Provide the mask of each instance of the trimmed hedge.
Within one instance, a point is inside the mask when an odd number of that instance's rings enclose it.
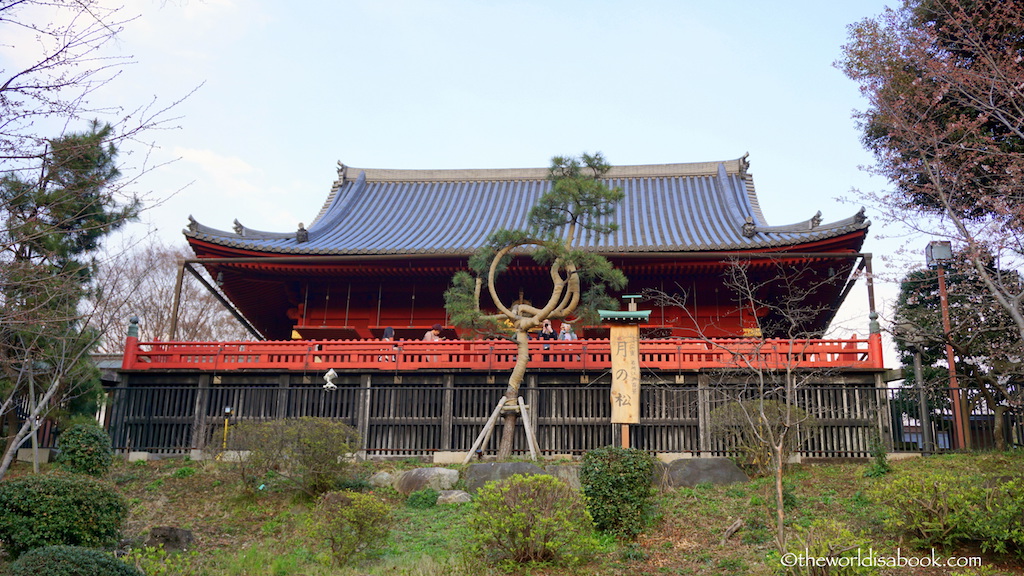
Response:
[[[58,474],[28,476],[0,482],[0,540],[9,554],[16,557],[34,548],[60,544],[99,547],[116,545],[128,511],[124,498],[108,485],[87,476]]]
[[[655,468],[654,457],[641,450],[609,446],[588,452],[584,456],[579,475],[582,491],[587,499],[587,507],[598,530],[626,538],[634,538],[643,531],[649,522],[653,504],[652,476]]]
[[[73,546],[58,545],[38,548],[24,554],[9,566],[11,576],[145,576],[144,573],[106,553],[88,548]]]
[[[63,431],[59,437],[59,445],[60,451],[56,461],[61,467],[69,472],[100,477],[106,474],[112,465],[113,455],[110,438],[104,430],[97,425],[91,424],[76,424]]]

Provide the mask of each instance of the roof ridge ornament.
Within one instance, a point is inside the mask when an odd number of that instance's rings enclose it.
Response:
[[[744,237],[751,238],[757,233],[757,227],[753,220],[751,216],[747,216],[744,223],[742,227],[742,233]]]
[[[246,229],[240,222],[238,219],[234,219],[233,224],[233,229],[236,234],[244,237]]]
[[[335,182],[335,187],[339,187],[345,184],[347,176],[347,171],[348,167],[342,161],[338,160],[337,163],[337,178]]]
[[[308,230],[304,228],[304,224],[301,222],[299,222],[295,237],[298,243],[303,243],[308,242],[309,238],[309,234]]]
[[[189,224],[188,222],[188,230],[193,233],[199,232],[199,225],[198,220],[197,222],[191,214],[188,217]]]

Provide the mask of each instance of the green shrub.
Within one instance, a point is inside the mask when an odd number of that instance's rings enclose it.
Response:
[[[440,493],[432,487],[410,493],[406,501],[406,505],[413,508],[423,509],[433,507],[436,505]]]
[[[261,422],[248,421],[237,424],[231,433],[231,449],[248,452],[247,457],[235,459],[236,467],[247,489],[254,490],[269,472],[274,471],[294,486],[312,496],[331,490],[350,470],[350,455],[359,449],[360,439],[356,430],[345,423],[324,418],[305,417]]]
[[[760,399],[729,402],[712,410],[710,414],[710,431],[712,435],[725,439],[728,445],[738,453],[737,465],[753,476],[768,476],[774,474],[772,440],[786,434],[782,457],[784,463],[796,448],[798,440],[795,424],[799,423],[804,430],[813,429],[817,422],[801,408],[776,400]]]
[[[101,547],[115,545],[128,512],[124,498],[106,484],[86,476],[74,475],[51,474],[26,476],[0,482],[0,538],[6,551],[15,557],[33,548],[59,544]]]
[[[475,508],[468,518],[467,525],[473,537],[473,547],[493,560],[517,563],[542,562],[557,565],[573,565],[583,562],[596,551],[598,545],[593,533],[593,522],[581,495],[561,480],[548,475],[516,475],[501,482],[489,482],[478,491]]]
[[[588,509],[598,529],[621,537],[634,538],[643,531],[649,520],[652,509],[654,492],[651,485],[655,462],[652,456],[640,450],[610,446],[588,452],[584,456],[580,471],[580,480],[583,493],[586,497]]]
[[[156,547],[150,546],[146,546],[139,548],[133,548],[123,557],[122,561],[136,568],[147,576],[189,576],[200,573],[195,561],[197,555],[195,551],[183,552],[169,552],[161,546]]]
[[[190,477],[196,474],[197,470],[190,466],[184,466],[175,470],[171,475],[172,478],[182,479]]]
[[[786,576],[864,576],[878,574],[878,568],[867,565],[858,564],[855,560],[858,556],[858,549],[862,556],[866,556],[872,544],[868,538],[853,532],[841,523],[831,520],[816,520],[808,528],[794,527],[795,533],[787,542],[788,561],[781,562]],[[813,558],[836,559],[825,561],[826,566],[810,565],[806,562],[793,561],[801,558]]]
[[[94,423],[81,423],[70,426],[59,435],[59,453],[56,460],[60,467],[72,473],[85,474],[98,477],[105,475],[112,465],[113,455],[110,438],[102,428]]]
[[[923,547],[941,546],[948,547],[956,543],[977,542],[983,550],[1024,555],[1024,478],[986,478],[982,476],[948,472],[932,472],[927,474],[898,476],[883,485],[878,485],[869,490],[869,496],[885,508],[885,527],[909,534],[914,544]]]
[[[38,548],[25,553],[9,566],[11,576],[145,576],[142,572],[106,553],[89,548],[74,546],[57,545]]]
[[[335,491],[323,494],[318,501],[310,535],[313,540],[319,542],[325,541],[329,543],[334,560],[341,567],[358,554],[367,552],[383,544],[389,533],[393,518],[390,507],[379,499],[371,495],[348,491]]]
[[[892,468],[888,461],[886,449],[877,434],[872,439],[870,445],[870,450],[872,457],[872,461],[864,473],[864,477],[877,478],[883,476],[891,472]]]

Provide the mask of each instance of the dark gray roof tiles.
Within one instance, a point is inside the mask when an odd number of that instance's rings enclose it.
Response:
[[[228,247],[278,254],[369,255],[470,255],[494,229],[524,227],[528,210],[550,186],[545,169],[461,170],[382,170],[349,168],[339,164],[339,178],[320,212],[309,226],[293,232],[265,232],[247,229],[236,221],[233,232],[212,229],[191,219],[185,234],[190,238]],[[604,238],[584,238],[582,245],[604,253],[745,250],[804,244],[868,228],[863,212],[832,224],[822,224],[820,213],[805,221],[784,226],[768,226],[763,218],[745,158],[721,162],[613,167],[606,177],[609,185],[622,187],[626,196],[614,215],[620,230]]]

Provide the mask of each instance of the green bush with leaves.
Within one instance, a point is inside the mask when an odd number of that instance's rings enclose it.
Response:
[[[472,548],[490,559],[498,562],[525,563],[548,563],[554,565],[575,565],[586,561],[598,548],[592,519],[580,494],[563,481],[548,475],[515,475],[505,480],[489,482],[479,490],[475,502],[475,508],[468,518],[467,525],[473,536]]]
[[[653,505],[654,491],[652,487],[652,477],[655,467],[655,459],[649,454],[640,450],[610,446],[587,452],[584,456],[579,474],[582,491],[586,497],[588,509],[598,529],[621,537],[634,538],[642,532],[649,522]]]
[[[881,504],[885,511],[885,524],[887,528],[907,533],[914,544],[923,547],[942,546],[947,547],[960,543],[975,542],[985,551],[1016,554],[1024,558],[1024,478],[987,478],[983,476],[949,472],[933,472],[926,474],[910,474],[897,476],[883,484],[876,485],[868,493],[871,499]]]
[[[716,408],[709,415],[710,433],[714,436],[724,439],[729,447],[738,453],[737,465],[753,476],[766,476],[774,474],[772,443],[785,435],[782,458],[784,463],[797,447],[796,425],[807,431],[816,427],[816,421],[803,409],[777,400],[765,399],[756,399],[730,402]]]
[[[136,568],[147,576],[191,576],[202,573],[196,561],[197,555],[196,550],[186,551],[168,551],[162,546],[145,546],[129,550],[120,560]]]
[[[423,509],[430,508],[436,506],[440,493],[436,490],[432,488],[425,488],[425,489],[413,492],[407,496],[406,505],[412,508]]]
[[[10,576],[146,576],[143,572],[117,559],[111,554],[85,547],[60,545],[54,545],[34,549],[21,556],[9,566]]]
[[[864,477],[877,478],[886,475],[892,471],[892,466],[889,464],[886,449],[879,436],[876,433],[872,438],[870,445],[870,451],[872,460],[864,473]]]
[[[815,520],[809,527],[794,526],[794,535],[787,541],[787,552],[790,559],[807,558],[824,558],[826,566],[810,565],[806,562],[781,562],[784,573],[788,576],[867,576],[879,574],[878,568],[863,562],[857,563],[858,551],[862,557],[867,555],[872,545],[871,540],[860,534],[855,533],[842,523],[832,520]]]
[[[254,490],[272,470],[292,485],[312,496],[328,491],[345,478],[351,469],[351,455],[360,448],[359,432],[345,423],[325,418],[302,417],[304,418],[264,421],[247,421],[237,424],[232,430],[230,447],[247,455],[243,457],[234,458],[236,467],[247,489]]]
[[[60,544],[91,547],[113,546],[118,541],[128,510],[125,499],[111,487],[95,479],[80,475],[48,474],[26,476],[0,482],[0,539],[9,555],[18,556],[33,548]]]
[[[59,437],[59,452],[56,462],[65,470],[69,472],[101,477],[107,473],[112,465],[113,455],[110,437],[97,423],[93,422],[74,424],[62,432]]]
[[[389,533],[393,520],[392,510],[386,503],[373,495],[347,491],[333,491],[321,495],[316,506],[316,512],[311,526],[310,537],[314,542],[327,542],[331,549],[331,554],[338,565],[343,566],[359,554],[363,554],[383,544]]]

